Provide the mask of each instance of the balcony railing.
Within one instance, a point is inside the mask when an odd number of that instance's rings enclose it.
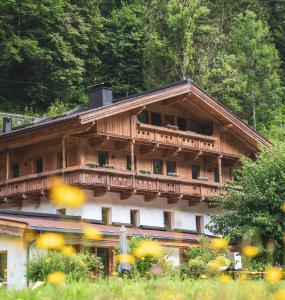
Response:
[[[166,144],[179,147],[196,149],[201,150],[207,151],[211,151],[215,152],[218,151],[218,139],[215,137],[198,134],[190,132],[176,130],[163,127],[144,124],[138,123],[136,133],[136,139],[150,142],[157,143]]]
[[[82,186],[95,189],[98,188],[107,188],[116,191],[135,190],[140,194],[152,192],[162,193],[160,195],[167,195],[171,194],[198,197],[211,197],[219,195],[221,191],[222,185],[196,180],[181,179],[178,177],[171,177],[160,175],[146,175],[135,173],[128,171],[123,171],[100,168],[76,167],[70,167],[63,170],[57,170],[11,179],[5,182],[0,183],[0,198],[18,197],[24,194],[39,192],[51,188],[52,183],[51,176],[59,176],[66,184]]]

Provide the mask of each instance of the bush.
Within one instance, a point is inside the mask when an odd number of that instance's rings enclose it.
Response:
[[[200,277],[202,275],[206,273],[207,269],[207,264],[201,259],[197,257],[188,261],[189,262],[181,266],[181,277],[184,278],[192,278],[196,279]]]
[[[46,253],[40,252],[33,258],[29,261],[27,267],[27,271],[28,281],[34,282],[39,281],[45,281],[49,273],[56,271],[60,271],[66,274],[67,280],[76,280],[76,281],[89,278],[93,278],[94,276],[98,276],[103,271],[103,265],[101,259],[92,254],[88,253],[78,255],[70,256],[66,256],[58,252],[53,251]]]

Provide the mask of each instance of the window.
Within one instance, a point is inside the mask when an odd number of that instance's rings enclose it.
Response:
[[[167,174],[170,173],[176,173],[176,162],[172,161],[166,161],[166,168]]]
[[[219,182],[220,180],[219,171],[218,167],[214,167],[214,171],[213,169],[214,173],[214,180],[215,182]]]
[[[40,173],[43,172],[43,159],[41,158],[37,159],[35,161],[35,171],[36,173]]]
[[[12,163],[12,177],[15,178],[20,176],[20,167],[18,163],[14,163],[13,165]]]
[[[56,214],[60,215],[64,216],[62,215],[66,215],[66,208],[60,208],[62,209],[57,209],[56,212]]]
[[[144,110],[138,115],[138,118],[139,122],[147,124],[149,123],[148,111]]]
[[[160,113],[155,112],[151,112],[151,125],[161,126],[162,124],[162,118]]]
[[[100,167],[102,167],[109,164],[109,156],[108,152],[104,151],[98,151],[98,163]]]
[[[198,165],[193,165],[195,164],[191,165],[192,179],[198,179],[200,171],[200,166]]]
[[[172,212],[166,211],[163,212],[164,222],[164,228],[168,230],[172,229]]]
[[[0,282],[6,282],[7,278],[7,253],[6,251],[4,252],[0,252]]]
[[[162,174],[163,172],[163,161],[159,159],[154,159],[153,162],[153,174]]]
[[[131,225],[134,227],[138,227],[139,225],[139,211],[137,210],[130,210],[130,217]]]
[[[132,164],[131,155],[126,155],[126,169],[130,171],[132,170]]]
[[[168,125],[175,126],[175,117],[170,115],[165,115],[164,122],[166,127]]]
[[[107,225],[111,224],[111,208],[102,207],[102,220],[103,224]]]
[[[178,117],[177,120],[177,125],[179,129],[179,130],[186,131],[187,129],[187,120],[184,118]]]
[[[203,232],[204,226],[204,217],[202,216],[196,216],[196,230],[198,234],[204,233]]]

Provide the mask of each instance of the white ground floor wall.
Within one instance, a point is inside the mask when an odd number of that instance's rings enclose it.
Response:
[[[213,212],[213,209],[209,209],[205,202],[195,206],[188,206],[188,200],[180,200],[174,204],[167,204],[167,198],[159,197],[153,201],[147,202],[144,201],[144,197],[140,195],[135,195],[126,200],[120,200],[120,193],[107,192],[104,196],[95,198],[91,190],[86,190],[87,201],[80,209],[74,209],[66,208],[66,214],[73,216],[80,216],[85,219],[98,220],[102,220],[102,207],[111,208],[111,222],[120,223],[130,223],[130,210],[138,210],[139,214],[139,222],[141,226],[164,227],[163,211],[173,212],[173,229],[196,231],[196,216],[203,216],[203,225],[202,231],[206,234],[211,235],[211,232],[204,227],[211,221],[209,214]],[[23,202],[22,211],[33,212],[56,214],[56,210],[64,207],[56,207],[50,204],[48,200],[43,196],[41,199],[40,205],[36,206]]]

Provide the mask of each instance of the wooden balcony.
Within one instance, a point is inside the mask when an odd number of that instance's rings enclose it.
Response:
[[[201,151],[218,152],[218,138],[216,137],[199,134],[193,133],[194,132],[181,131],[158,126],[149,125],[147,124],[137,123],[136,134],[135,138],[140,141],[156,143],[160,144],[164,144],[177,147],[185,148],[189,148]]]
[[[178,177],[174,177],[159,175],[147,175],[136,173],[129,171],[122,171],[104,168],[74,167],[70,167],[65,169],[52,171],[11,179],[5,182],[0,182],[0,202],[6,202],[10,199],[16,199],[25,197],[31,195],[41,195],[51,187],[50,176],[58,176],[67,184],[80,186],[83,188],[90,188],[96,191],[114,191],[122,193],[121,199],[126,199],[135,194],[139,194],[146,195],[146,199],[153,200],[158,196],[162,196],[170,198],[181,199],[181,198],[188,199],[193,197],[198,199],[211,197],[219,195],[223,186],[216,183],[210,183],[199,180],[182,179]]]

